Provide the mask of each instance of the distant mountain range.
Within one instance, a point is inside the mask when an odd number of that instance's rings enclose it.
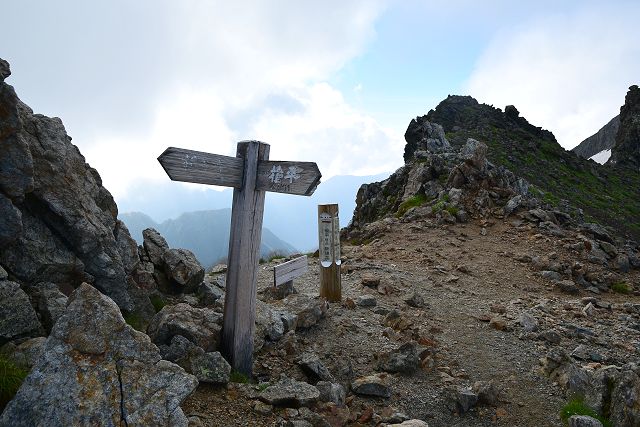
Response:
[[[142,231],[147,228],[155,228],[163,235],[171,247],[185,248],[191,250],[205,267],[209,267],[227,257],[228,249],[231,209],[219,209],[184,213],[175,219],[171,219],[158,223],[146,214],[138,212],[125,213],[118,216],[127,226],[131,235],[138,243],[142,245]],[[267,228],[262,228],[261,257],[266,257],[275,253],[287,255],[297,252],[296,248],[280,239]]]
[[[335,176],[321,183],[312,196],[308,197],[267,192],[265,203],[264,226],[281,239],[304,253],[318,248],[317,225],[317,204],[337,203],[339,207],[342,227],[346,226],[351,218],[356,205],[355,200],[358,189],[363,183],[384,179],[390,174],[386,173],[368,176]],[[138,189],[131,191],[135,198],[118,200],[119,212],[143,212],[148,219],[157,224],[172,218],[177,218],[185,212],[189,212],[228,208],[232,206],[232,190],[217,191],[203,186],[197,189],[188,189],[181,183],[169,182],[158,191],[156,186],[150,186],[148,190]],[[130,229],[136,239],[140,239],[140,233],[135,233],[129,223],[131,214],[121,214],[120,216]]]

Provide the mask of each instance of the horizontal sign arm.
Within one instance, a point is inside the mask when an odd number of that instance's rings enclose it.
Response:
[[[220,155],[172,147],[168,147],[158,158],[158,160],[168,175],[172,180],[177,181],[241,188],[242,186],[244,160],[240,158]]]

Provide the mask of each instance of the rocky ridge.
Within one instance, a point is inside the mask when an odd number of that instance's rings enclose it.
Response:
[[[622,167],[629,168],[637,174],[640,169],[640,89],[636,84],[630,87],[625,99],[625,104],[621,107],[620,114],[620,127],[616,137],[611,156],[608,163],[615,167]]]
[[[583,158],[588,159],[597,154],[605,150],[611,150],[615,143],[616,136],[618,132],[620,124],[620,119],[618,114],[593,135],[587,138],[571,150],[579,156]]]

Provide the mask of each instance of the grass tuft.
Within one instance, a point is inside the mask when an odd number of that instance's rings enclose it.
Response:
[[[154,294],[149,297],[150,301],[153,306],[156,313],[157,313],[162,310],[162,308],[166,305],[166,301],[160,295]]]
[[[28,374],[27,370],[13,362],[8,355],[0,352],[0,413],[15,395],[21,384]]]
[[[616,293],[627,294],[631,292],[632,290],[631,286],[624,282],[618,282],[611,285],[611,290]]]
[[[568,419],[573,415],[584,415],[589,416],[598,420],[602,423],[604,427],[611,427],[612,425],[610,421],[604,417],[600,415],[594,410],[585,404],[583,397],[578,397],[571,400],[563,407],[561,411],[560,416],[564,424],[567,425],[568,423]]]
[[[230,382],[236,383],[240,383],[245,384],[250,382],[250,381],[249,377],[242,373],[236,370],[232,370],[230,374]]]
[[[397,210],[396,217],[401,217],[410,209],[414,207],[422,206],[427,200],[427,196],[423,194],[419,194],[412,197],[401,203]]]

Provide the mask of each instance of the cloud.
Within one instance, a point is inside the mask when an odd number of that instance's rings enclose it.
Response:
[[[595,132],[617,114],[629,86],[637,82],[640,75],[640,26],[636,23],[640,12],[640,3],[630,2],[605,4],[585,3],[580,10],[536,19],[514,27],[506,28],[499,32],[480,57],[466,85],[466,91],[482,102],[500,107],[512,104],[532,123],[552,131],[564,148],[571,148]]]
[[[129,192],[135,182],[147,182],[151,185],[160,185],[168,179],[155,159],[168,145],[229,155],[235,155],[235,142],[244,139],[259,139],[272,144],[271,158],[318,161],[326,178],[336,174],[381,172],[402,164],[396,136],[347,104],[339,91],[325,82],[347,62],[362,52],[374,35],[374,23],[384,7],[383,3],[366,1],[342,2],[324,2],[311,8],[307,3],[290,1],[270,2],[213,2],[187,1],[162,4],[174,18],[168,28],[166,52],[172,58],[163,69],[149,69],[150,79],[157,80],[160,72],[166,77],[153,95],[154,105],[149,113],[150,121],[135,132],[113,130],[97,131],[89,143],[81,138],[74,138],[90,164],[100,171],[105,185],[117,199],[136,196]],[[395,162],[390,161],[387,150],[392,148],[399,153]],[[354,159],[362,160],[353,168]]]

